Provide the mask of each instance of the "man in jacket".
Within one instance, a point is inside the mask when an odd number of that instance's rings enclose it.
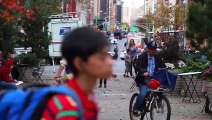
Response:
[[[153,77],[155,73],[158,69],[159,68],[164,68],[166,67],[164,63],[160,57],[156,55],[157,43],[154,41],[152,41],[147,44],[146,52],[145,52],[138,56],[137,64],[138,74],[135,80],[139,89],[139,93],[140,93],[137,98],[135,105],[134,103],[134,107],[133,114],[136,116],[140,115],[137,113],[142,110],[141,105],[146,95],[148,90],[147,86],[147,82],[148,84],[149,80],[144,78],[148,76],[151,77]]]

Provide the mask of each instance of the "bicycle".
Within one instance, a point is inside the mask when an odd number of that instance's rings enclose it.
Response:
[[[130,116],[130,120],[144,120],[146,115],[146,117],[148,120],[147,113],[150,112],[150,119],[153,120],[170,120],[171,114],[171,108],[170,103],[168,99],[165,95],[162,94],[159,99],[158,93],[161,93],[169,91],[169,89],[166,89],[161,86],[159,88],[155,89],[149,89],[147,95],[144,100],[144,102],[142,104],[142,108],[143,108],[139,116],[136,118],[137,117],[133,115],[133,106],[137,96],[138,96],[138,93],[134,93],[131,98],[130,101],[129,110]],[[166,106],[167,108],[167,114],[165,114],[165,118],[162,117],[163,113],[165,112],[164,109]],[[158,112],[159,114],[160,115],[155,117],[155,116]]]
[[[209,100],[209,98],[207,94],[207,91],[204,95],[205,97],[205,103],[201,112],[202,114],[203,111],[208,114],[212,114],[212,104]]]

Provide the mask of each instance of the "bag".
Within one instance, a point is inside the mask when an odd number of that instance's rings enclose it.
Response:
[[[38,89],[34,89],[28,90],[30,89],[25,90],[21,89],[13,90],[1,90],[0,93],[0,120],[36,120],[41,119],[42,113],[46,106],[46,102],[47,102],[49,98],[56,94],[65,94],[69,96],[76,102],[78,107],[79,107],[79,112],[78,110],[80,120],[83,120],[82,110],[82,106],[81,105],[80,100],[74,91],[70,88],[60,85],[61,86],[53,87],[46,87]]]
[[[160,83],[160,82],[154,79],[151,79],[147,84],[148,88],[152,89],[156,89],[159,88],[161,84]]]
[[[169,88],[173,90],[174,89],[176,85],[177,75],[175,75],[172,73],[168,72],[168,70],[160,70],[156,72],[154,76],[154,78],[160,82],[163,87]]]

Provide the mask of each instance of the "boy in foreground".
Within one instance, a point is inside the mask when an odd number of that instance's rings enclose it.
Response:
[[[112,60],[108,53],[108,48],[109,44],[107,40],[102,33],[93,30],[89,28],[83,27],[84,28],[79,28],[72,31],[68,33],[64,36],[64,40],[62,44],[62,53],[63,57],[67,60],[67,65],[71,67],[73,72],[73,79],[66,82],[65,85],[76,93],[80,101],[81,105],[83,109],[83,115],[84,120],[97,120],[98,112],[97,106],[94,100],[94,96],[93,92],[95,88],[98,78],[103,78],[107,79],[111,77],[112,73]],[[73,99],[69,96],[62,94],[56,94],[48,100],[47,105],[42,114],[42,120],[77,120],[82,117],[80,117],[80,113],[78,112],[80,108]]]

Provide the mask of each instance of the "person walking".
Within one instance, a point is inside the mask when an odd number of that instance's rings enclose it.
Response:
[[[118,47],[117,45],[114,49],[114,54],[115,52],[114,59],[116,59],[118,58]]]
[[[60,84],[61,84],[62,80],[62,75],[61,75],[64,69],[65,69],[64,75],[64,79],[67,80],[69,80],[73,78],[72,70],[71,67],[67,66],[67,62],[64,57],[60,62],[60,64],[58,70],[57,70],[55,78],[57,83]]]
[[[129,45],[128,49],[132,50],[131,51],[130,53],[131,61],[131,69],[130,73],[131,77],[133,76],[133,72],[131,71],[133,71],[132,67],[133,69],[134,67],[135,75],[137,74],[136,63],[136,56],[138,52],[138,49],[135,44],[134,39],[131,39],[129,43]]]
[[[124,58],[125,62],[125,72],[124,77],[129,77],[128,73],[129,75],[131,71],[131,59],[130,54],[131,50],[129,49],[127,49],[127,53]]]
[[[100,78],[99,84],[99,88],[102,88],[102,84],[104,81],[104,88],[108,87],[107,86],[107,79],[104,79]]]

